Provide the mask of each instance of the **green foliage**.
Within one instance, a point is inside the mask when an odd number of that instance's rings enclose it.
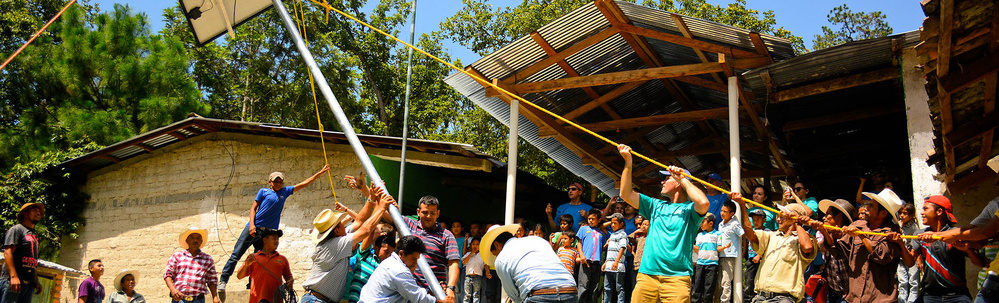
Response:
[[[73,144],[70,148],[43,153],[31,161],[17,164],[3,173],[4,178],[0,182],[0,214],[2,214],[2,230],[6,230],[18,223],[16,219],[20,206],[26,203],[42,203],[45,207],[45,218],[34,228],[40,239],[40,255],[42,259],[52,260],[57,258],[61,247],[60,239],[64,237],[77,238],[75,230],[84,223],[80,215],[88,197],[76,189],[83,185],[84,178],[73,175],[68,171],[55,167],[61,162],[83,155],[100,147],[95,143],[82,140]]]
[[[813,49],[817,50],[826,48],[848,42],[887,36],[892,34],[893,30],[886,20],[887,16],[883,13],[878,11],[868,13],[862,12],[853,13],[845,3],[843,5],[833,8],[827,16],[829,23],[834,26],[840,27],[836,30],[826,26],[822,27],[823,34],[815,36],[813,40]]]
[[[185,49],[179,40],[150,34],[145,15],[134,15],[126,6],[116,5],[113,11],[87,17],[85,8],[72,7],[49,29],[57,34],[59,42],[54,44],[52,37],[42,37],[18,57],[18,68],[5,75],[2,91],[4,111],[0,121],[0,163],[0,167],[10,167],[17,158],[28,162],[40,153],[68,148],[73,142],[86,138],[102,145],[108,145],[184,118],[191,112],[206,114],[209,110],[187,72],[189,65]]]

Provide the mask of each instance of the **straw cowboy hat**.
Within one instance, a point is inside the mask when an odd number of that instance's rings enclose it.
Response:
[[[188,229],[181,233],[179,237],[179,243],[181,248],[186,249],[190,249],[186,241],[189,235],[196,233],[201,234],[203,241],[207,240],[207,230],[196,227],[191,227]]]
[[[852,222],[856,216],[856,208],[849,202],[843,199],[836,199],[835,201],[824,199],[819,202],[819,209],[824,213],[828,213],[830,208],[831,207],[837,209],[845,215],[848,223]]]
[[[137,273],[133,270],[129,270],[125,269],[127,270],[122,270],[115,278],[113,281],[115,289],[119,290],[120,291],[124,290],[121,284],[122,279],[127,275],[132,275],[137,285],[138,279],[138,273]]]
[[[39,203],[34,203],[28,202],[30,203],[24,203],[21,207],[17,215],[18,221],[22,221],[24,213],[28,210],[35,207],[39,208],[44,212],[45,208],[43,204]]]
[[[778,205],[779,210],[788,212],[793,214],[799,217],[811,217],[812,213],[811,209],[803,204],[791,203],[785,206]]]
[[[313,222],[314,228],[310,233],[313,244],[317,244],[324,240],[335,228],[338,225],[348,216],[345,212],[335,212],[329,209],[324,209],[316,216]]]
[[[890,189],[887,188],[879,193],[864,192],[863,194],[867,197],[877,202],[890,213],[892,220],[897,224],[899,224],[899,221],[897,217],[897,213],[900,208],[902,208],[903,204],[902,200]]]
[[[483,262],[492,268],[495,268],[495,260],[496,256],[491,252],[493,246],[492,244],[499,235],[505,232],[509,233],[513,236],[521,226],[520,224],[509,224],[502,226],[492,226],[482,238],[480,242],[480,252]]]

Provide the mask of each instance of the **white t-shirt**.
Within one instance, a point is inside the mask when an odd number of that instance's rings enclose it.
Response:
[[[466,275],[479,275],[479,276],[483,275],[483,270],[485,265],[479,253],[475,253],[475,254],[471,256],[466,264]],[[462,257],[462,259],[473,253],[469,252]]]

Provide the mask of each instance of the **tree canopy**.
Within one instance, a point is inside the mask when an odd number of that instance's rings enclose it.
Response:
[[[813,49],[817,50],[826,48],[848,42],[887,36],[892,34],[893,30],[886,20],[887,16],[880,11],[876,11],[868,13],[864,12],[853,12],[845,3],[843,5],[833,8],[827,16],[828,22],[834,26],[838,26],[838,29],[834,29],[827,26],[822,26],[822,30],[823,34],[815,36],[813,40]]]

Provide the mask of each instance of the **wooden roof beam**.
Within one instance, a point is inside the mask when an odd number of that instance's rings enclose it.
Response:
[[[114,163],[118,163],[122,160],[108,154],[102,154],[97,157],[104,159],[105,159]]]
[[[499,82],[507,85],[512,84],[518,80],[526,78],[560,61],[562,61],[568,57],[586,48],[602,41],[618,33],[618,29],[611,27],[596,34],[578,42],[566,49],[527,67],[502,80]]]
[[[979,59],[972,63],[966,65],[963,69],[961,73],[940,76],[938,80],[942,85],[943,89],[949,94],[953,94],[957,91],[975,83],[989,75],[995,75],[999,68],[999,54],[994,53]]]
[[[168,132],[167,135],[169,135],[181,140],[183,140],[182,141],[187,139],[187,137],[181,134],[176,133],[176,129],[175,131]]]
[[[991,114],[994,110],[996,101],[997,85],[997,74],[993,73],[985,78],[985,92],[983,108],[985,116]],[[991,157],[992,148],[994,136],[994,130],[986,131],[982,136],[982,140],[978,166],[980,170],[987,169],[987,162]],[[999,21],[999,5],[993,4],[993,20],[991,28],[990,51],[994,56],[999,49]]]
[[[607,103],[620,96],[648,82],[646,81],[637,81],[624,84],[597,98],[563,115],[564,118],[572,120],[602,105]]]
[[[594,132],[613,131],[613,130],[639,128],[650,126],[659,126],[676,123],[687,122],[700,121],[708,119],[728,119],[728,108],[715,108],[711,109],[686,111],[667,114],[625,119],[620,119],[593,123],[583,124],[581,126]]]
[[[681,15],[671,13],[670,16],[674,22],[674,23],[680,30],[684,37],[689,38],[694,38],[692,33],[687,26]],[[699,49],[694,48],[693,50],[698,57],[702,62],[711,62],[703,51]],[[715,81],[719,83],[723,83],[722,77],[715,73],[710,74]]]
[[[696,156],[696,155],[719,154],[726,154],[730,152],[729,146],[725,145],[703,146],[696,146],[692,145],[675,151],[664,151],[650,154],[648,156],[652,158],[669,157]],[[757,142],[741,142],[740,147],[742,151],[762,151],[765,147],[763,143]]]
[[[651,80],[724,71],[720,63],[713,62],[711,63],[702,63],[660,67],[656,67],[638,70],[615,72],[594,75],[527,83],[510,86],[516,93],[523,94],[564,89],[588,87]],[[734,69],[741,69],[761,66],[768,60],[763,57],[746,59],[738,59],[728,62]]]
[[[883,69],[837,78],[816,83],[794,88],[779,90],[775,93],[775,97],[772,103],[777,103],[825,93],[888,80],[900,78],[899,71],[895,68],[885,68]]]
[[[991,112],[991,113],[980,118],[978,118],[958,128],[952,130],[944,135],[946,139],[951,145],[953,147],[959,146],[971,141],[976,138],[981,137],[986,132],[991,131],[999,126],[999,112]]]
[[[938,80],[946,77],[949,73],[952,42],[952,31],[954,0],[940,0],[940,20],[939,39],[937,47],[938,51],[936,74]],[[937,98],[940,105],[942,133],[949,134],[953,129],[953,124],[951,104],[951,96],[943,86],[942,82],[937,81],[937,85],[938,93]],[[954,180],[956,163],[953,146],[945,135],[942,140],[945,160],[945,183],[949,183]]]
[[[143,143],[139,142],[134,144],[135,146],[140,148],[148,152],[153,152],[154,148],[153,147]]]
[[[750,37],[756,50],[758,54],[765,56],[769,58],[771,63],[775,62],[774,61],[772,55],[767,48],[764,41],[762,39],[761,34],[755,31],[750,33]]]
[[[755,58],[760,56],[757,53],[710,42],[694,39],[649,29],[636,26],[629,24],[621,24],[616,27],[623,32],[634,34],[645,37],[685,46],[709,52],[730,55],[737,58]]]
[[[828,115],[800,120],[791,121],[784,124],[783,131],[788,132],[825,126],[838,124],[891,114],[904,112],[904,105],[901,104],[897,105],[887,105],[850,111]]]

